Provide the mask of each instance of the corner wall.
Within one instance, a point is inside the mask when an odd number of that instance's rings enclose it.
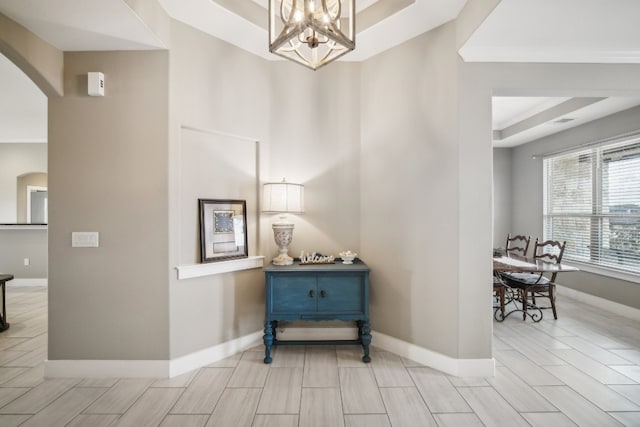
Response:
[[[451,22],[364,62],[362,66],[361,101],[361,167],[360,182],[361,204],[360,229],[362,257],[371,266],[371,324],[375,330],[421,347],[455,358],[459,356],[458,341],[459,330],[458,307],[459,230],[458,225],[459,196],[458,129],[456,26]],[[474,356],[482,357],[491,355],[480,352]]]
[[[297,257],[301,250],[336,254],[344,249],[358,250],[359,236],[358,224],[359,212],[359,65],[338,63],[314,73],[294,63],[282,61],[266,61],[178,22],[172,22],[171,87],[170,201],[171,223],[170,267],[197,262],[197,197],[247,199],[249,231],[249,255],[264,255],[266,264],[277,254],[271,226],[276,217],[259,213],[262,183],[285,178],[305,185],[306,214],[290,217],[296,226],[289,254]],[[199,352],[212,352],[219,346],[259,331],[264,327],[264,274],[260,268],[244,271],[180,280],[171,271],[171,358],[175,359]],[[235,159],[220,151],[224,147],[240,156]],[[201,132],[184,131],[184,126],[198,128]],[[228,171],[227,178],[218,176],[220,170]]]

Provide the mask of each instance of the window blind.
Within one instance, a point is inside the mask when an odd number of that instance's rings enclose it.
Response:
[[[544,200],[543,207],[544,239],[567,241],[564,258],[633,274],[640,275],[640,137],[636,135],[627,139],[587,148],[573,152],[545,157],[543,163],[544,188],[543,193]]]

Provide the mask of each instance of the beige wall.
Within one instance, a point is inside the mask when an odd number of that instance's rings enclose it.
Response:
[[[78,359],[165,360],[169,358],[168,227],[168,183],[169,55],[167,51],[65,53],[64,97],[49,97],[49,359]],[[99,248],[71,248],[72,231],[98,231]],[[87,75],[88,71],[102,71],[105,77],[105,97],[87,96]]]

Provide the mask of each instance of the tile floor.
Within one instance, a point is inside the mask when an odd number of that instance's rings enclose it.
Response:
[[[11,328],[0,335],[0,426],[136,426],[250,426],[261,427],[316,426],[320,427],[435,426],[618,426],[640,426],[640,323],[564,298],[559,299],[559,320],[554,321],[548,311],[544,320],[537,324],[512,316],[503,323],[494,323],[494,346],[497,369],[494,378],[463,378],[451,377],[388,352],[374,350],[371,365],[362,364],[357,347],[277,347],[272,365],[262,364],[262,348],[258,347],[212,365],[172,379],[44,379],[42,362],[47,353],[46,288],[10,288],[7,294]]]

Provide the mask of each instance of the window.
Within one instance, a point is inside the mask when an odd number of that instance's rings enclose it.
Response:
[[[600,267],[640,276],[640,134],[624,139],[570,153],[544,157],[544,184],[543,197],[544,239],[567,241],[564,259],[578,261]]]

